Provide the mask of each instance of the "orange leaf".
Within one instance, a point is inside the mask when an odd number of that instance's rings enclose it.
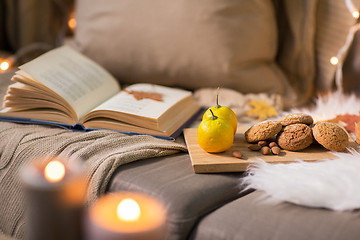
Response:
[[[355,139],[356,143],[360,144],[360,123],[358,122],[356,123],[355,124]]]
[[[153,92],[146,92],[140,91],[126,90],[127,89],[123,90],[128,93],[133,95],[137,100],[146,99],[150,99],[158,101],[162,101],[162,95],[161,93]]]
[[[344,125],[344,127],[348,132],[353,133],[355,132],[355,123],[360,122],[360,117],[359,115],[351,114],[343,114],[341,115],[337,115],[336,118],[338,121],[339,122]]]

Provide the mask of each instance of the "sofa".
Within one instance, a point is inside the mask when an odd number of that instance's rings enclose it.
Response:
[[[104,66],[123,84],[144,81],[195,90],[206,87],[213,88],[220,86],[244,93],[266,93],[284,98],[284,107],[290,108],[307,104],[315,94],[329,91],[333,88],[336,68],[326,62],[340,48],[353,21],[348,15],[345,4],[336,0],[280,1],[261,0],[251,1],[161,1],[110,1],[106,4],[93,0],[89,1],[79,0],[77,4],[78,28],[73,40],[69,44]],[[358,239],[360,235],[360,219],[358,210],[339,212],[318,208],[312,208],[285,202],[270,204],[260,200],[265,193],[252,189],[247,189],[241,180],[248,172],[236,172],[199,174],[195,173],[182,135],[172,143],[147,137],[132,137],[106,131],[82,133],[44,126],[0,122],[1,150],[0,187],[0,239],[22,239],[26,237],[25,203],[18,172],[22,165],[46,154],[56,154],[65,157],[73,156],[81,158],[89,174],[88,179],[92,184],[88,194],[90,204],[103,194],[125,191],[137,191],[153,196],[163,203],[167,211],[168,239],[247,239],[285,239]],[[0,74],[1,92],[3,98],[13,72]],[[353,76],[354,55],[349,54],[345,76]],[[132,141],[139,143],[138,148],[131,148],[125,144]],[[349,87],[355,81],[353,77],[347,82]],[[124,154],[139,151],[141,155]]]

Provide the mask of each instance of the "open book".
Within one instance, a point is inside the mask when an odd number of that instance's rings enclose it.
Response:
[[[75,129],[108,129],[122,132],[154,135],[168,137],[176,137],[181,131],[183,126],[193,118],[200,108],[194,100],[191,92],[180,89],[142,83],[131,85],[122,90],[114,77],[104,69],[93,61],[67,46],[63,46],[50,51],[31,61],[21,66],[12,79],[15,83],[10,85],[4,100],[3,108],[0,112],[0,119],[17,122],[50,124]]]

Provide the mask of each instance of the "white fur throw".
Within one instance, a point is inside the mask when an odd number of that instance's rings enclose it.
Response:
[[[321,207],[339,211],[358,209],[360,208],[360,149],[349,149],[348,153],[334,153],[338,158],[333,160],[325,159],[321,161],[313,162],[304,162],[300,160],[296,162],[288,164],[269,164],[261,160],[253,165],[249,169],[248,175],[243,178],[242,184],[247,184],[249,188],[265,191],[267,201],[273,202],[284,201],[311,207]],[[338,114],[358,114],[360,109],[360,100],[353,95],[347,96],[339,93],[335,93],[323,98],[317,99],[315,106],[311,109],[302,109],[301,112],[305,112],[312,115],[317,120],[321,120],[334,118]]]
[[[311,207],[322,207],[338,211],[360,208],[360,154],[356,151],[352,149],[351,153],[335,153],[339,158],[332,160],[326,160],[315,162],[298,162],[287,164],[271,164],[260,161],[256,163],[249,171],[248,175],[244,178],[243,183],[248,184],[248,187],[264,191],[270,198],[273,202],[284,201]]]
[[[326,96],[316,98],[314,102],[315,102],[314,106],[306,108],[292,109],[291,112],[301,112],[309,114],[313,117],[315,122],[318,121],[333,119],[338,115],[345,114],[354,114],[358,115],[360,110],[360,98],[353,94],[344,94],[340,91],[336,91]]]

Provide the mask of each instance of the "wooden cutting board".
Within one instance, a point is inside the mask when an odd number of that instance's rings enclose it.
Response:
[[[248,149],[249,144],[245,141],[243,132],[247,129],[238,129],[238,132],[235,137],[233,146],[227,151],[220,153],[209,153],[200,148],[197,142],[197,128],[189,128],[184,130],[184,135],[193,167],[195,173],[208,173],[231,172],[241,172],[246,171],[250,164],[253,163],[259,159],[261,159],[269,163],[290,163],[295,161],[298,159],[305,161],[315,161],[323,159],[334,159],[336,156],[321,146],[314,144],[304,150],[296,152],[287,151],[283,150],[279,155],[263,155],[258,151],[252,151]],[[245,159],[234,158],[231,153],[235,150],[239,150],[244,155]],[[352,142],[349,144],[357,144]]]

